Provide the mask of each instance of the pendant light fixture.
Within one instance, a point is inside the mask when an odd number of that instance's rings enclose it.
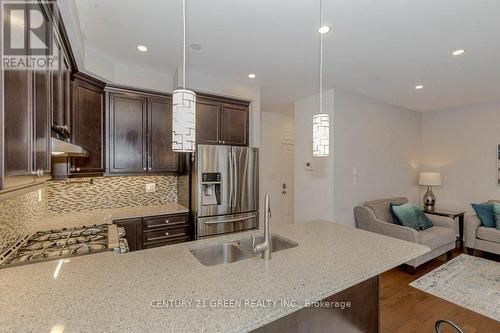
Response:
[[[326,34],[330,30],[329,27],[322,25],[322,1],[319,0],[320,24],[318,31],[320,38],[320,54],[319,77],[319,113],[313,116],[313,156],[318,157],[324,157],[329,155],[329,133],[330,119],[329,115],[323,112],[323,34]]]
[[[182,55],[183,59],[182,72],[182,88],[177,89],[173,92],[173,96],[172,149],[175,152],[195,152],[196,136],[196,95],[193,91],[186,89],[186,0],[182,0],[183,20],[183,50]]]

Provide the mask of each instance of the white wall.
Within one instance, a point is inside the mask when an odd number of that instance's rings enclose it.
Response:
[[[299,223],[316,219],[320,219],[333,220],[333,191],[334,187],[333,172],[333,153],[326,157],[312,157],[312,118],[319,110],[319,98],[317,95],[295,102],[295,139],[294,186],[294,215],[295,223]],[[323,112],[330,114],[331,120],[333,120],[334,98],[334,90],[324,91],[323,98]],[[307,161],[312,163],[313,170],[306,170],[305,165]],[[332,152],[332,147],[330,142],[330,152]]]
[[[283,170],[288,167],[287,163],[293,164],[294,160],[287,157],[283,152],[282,145],[283,139],[287,134],[287,132],[294,130],[294,118],[292,113],[288,114],[273,112],[261,112],[261,137],[260,160],[260,201],[261,213],[263,213],[264,201],[265,194],[269,193],[271,200],[272,224],[282,224],[282,207],[281,205]],[[293,187],[293,178],[291,184],[287,184]],[[261,214],[261,219],[263,218],[263,214]]]
[[[462,209],[472,211],[470,203],[482,202],[491,199],[500,199],[500,188],[497,184],[498,177],[497,147],[500,142],[500,101],[484,103],[423,113],[423,126],[422,145],[423,149],[422,164],[422,170],[441,171],[443,186],[439,188],[433,188],[437,198],[437,207],[452,209]]]
[[[387,104],[362,95],[343,92],[335,90],[334,152],[335,169],[334,174],[334,218],[335,222],[354,226],[353,208],[366,201],[402,195],[407,197],[415,203],[419,202],[417,181],[421,146],[421,113]],[[353,173],[353,168],[357,169],[357,177]]]

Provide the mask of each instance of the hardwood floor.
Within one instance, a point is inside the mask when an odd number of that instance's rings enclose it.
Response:
[[[406,272],[402,267],[391,270],[381,275],[380,284],[380,304],[381,310],[380,319],[381,323],[380,328],[381,333],[435,333],[434,326],[435,322],[440,319],[448,319],[461,326],[465,333],[473,333],[500,332],[500,323],[494,320],[432,295],[426,293],[410,286],[409,283],[424,275],[446,262],[446,255],[443,255],[423,265],[412,275]],[[476,256],[480,255],[487,259],[500,262],[499,256],[476,252]],[[458,256],[461,252],[454,250],[453,257]],[[442,333],[456,332],[448,328]]]

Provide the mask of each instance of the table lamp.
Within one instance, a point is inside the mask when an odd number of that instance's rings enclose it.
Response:
[[[434,194],[432,191],[432,186],[442,186],[441,175],[439,172],[421,172],[419,179],[419,185],[423,186],[427,186],[427,191],[423,197],[424,209],[428,211],[433,211],[435,205],[436,199]]]

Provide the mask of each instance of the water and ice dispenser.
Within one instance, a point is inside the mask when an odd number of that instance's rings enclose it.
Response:
[[[221,192],[221,173],[202,173],[202,182],[201,180],[202,185],[201,202],[203,206],[212,205],[220,205],[221,201],[220,190]]]

